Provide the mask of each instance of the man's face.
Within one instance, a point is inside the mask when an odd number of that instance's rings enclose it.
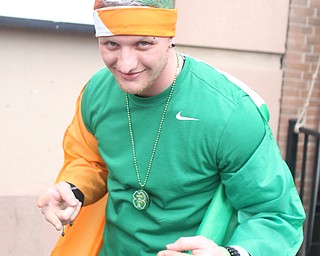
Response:
[[[163,83],[168,72],[169,47],[171,43],[171,39],[169,38],[138,36],[115,36],[111,37],[99,37],[99,47],[101,55],[105,64],[114,75],[121,89],[127,93],[131,94],[135,94],[143,96],[152,96],[162,91],[160,86],[167,86]]]

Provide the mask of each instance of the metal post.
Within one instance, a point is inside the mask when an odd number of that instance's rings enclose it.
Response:
[[[288,134],[287,139],[286,158],[286,162],[290,169],[293,176],[293,178],[295,178],[296,164],[297,155],[298,139],[298,134],[295,133],[294,128],[297,120],[295,119],[291,119],[293,120],[289,120]]]

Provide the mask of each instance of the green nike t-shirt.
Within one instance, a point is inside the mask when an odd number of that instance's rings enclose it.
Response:
[[[231,202],[242,217],[237,228],[241,232],[250,231],[264,222],[263,217],[251,225],[247,225],[251,216],[273,208],[275,223],[268,224],[264,237],[271,236],[272,230],[277,227],[277,209],[285,214],[299,203],[292,204],[286,193],[293,190],[294,186],[286,168],[282,166],[280,171],[268,167],[268,161],[275,161],[282,164],[282,160],[267,123],[268,112],[262,99],[239,81],[216,69],[198,60],[185,56],[185,61],[182,71],[178,77],[162,128],[160,137],[145,188],[150,198],[150,205],[143,211],[138,210],[132,205],[133,193],[140,188],[135,168],[126,107],[126,94],[120,90],[112,74],[105,68],[96,73],[85,88],[81,104],[83,119],[87,129],[94,135],[98,142],[99,152],[107,165],[109,174],[107,185],[109,195],[106,211],[107,222],[104,233],[104,242],[99,255],[118,256],[136,255],[153,256],[159,251],[165,249],[165,245],[173,242],[180,237],[195,235],[218,186],[222,181],[226,186],[226,192]],[[142,183],[144,182],[163,110],[171,88],[170,87],[159,95],[147,98],[129,95],[129,103],[138,169]],[[256,250],[251,241],[243,240],[240,236],[232,241],[247,249]],[[275,154],[266,154],[257,150],[265,145]],[[251,198],[246,197],[258,188],[262,190]],[[255,166],[245,167],[252,159],[256,161]],[[251,235],[256,238],[263,236],[257,231]],[[279,206],[280,201],[287,209]]]

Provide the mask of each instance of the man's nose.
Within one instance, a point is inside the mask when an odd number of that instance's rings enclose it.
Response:
[[[122,49],[121,50],[118,58],[117,65],[118,69],[123,73],[128,73],[132,72],[136,69],[138,62],[136,54],[134,51],[129,49],[124,48]]]

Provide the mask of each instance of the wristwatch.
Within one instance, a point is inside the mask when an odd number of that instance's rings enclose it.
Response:
[[[83,206],[84,202],[84,195],[76,186],[71,183],[67,182],[71,187],[71,189],[73,193],[77,200],[78,199],[82,204]]]
[[[241,256],[239,252],[234,248],[229,246],[227,246],[225,247],[231,256]]]

